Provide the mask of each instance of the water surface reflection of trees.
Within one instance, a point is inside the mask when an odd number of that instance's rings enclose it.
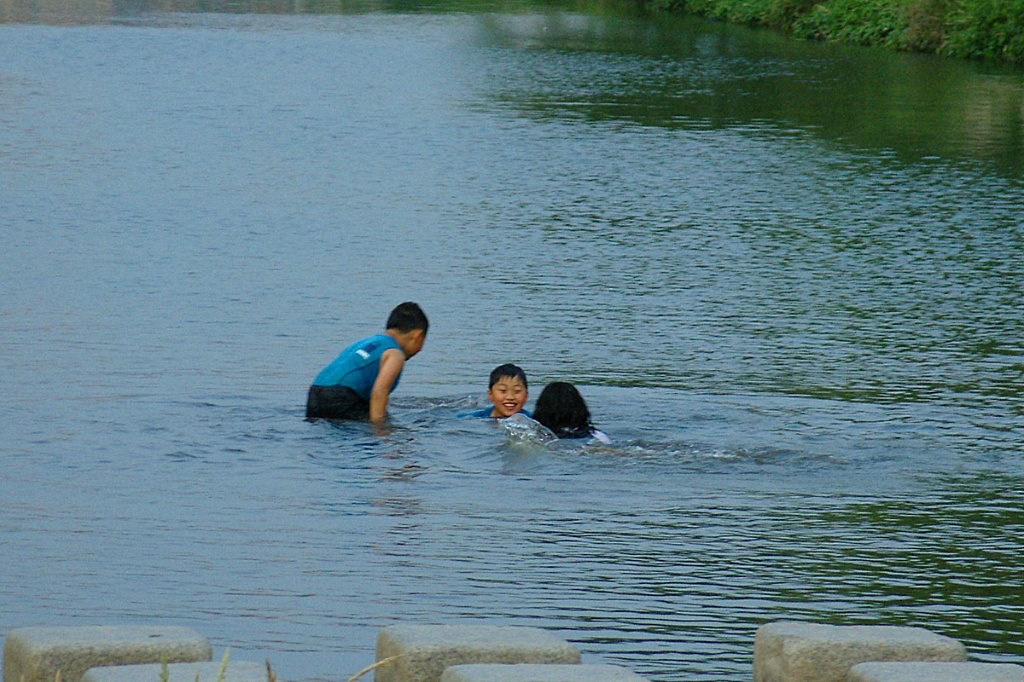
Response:
[[[768,132],[796,130],[865,149],[890,151],[911,160],[930,158],[983,161],[1014,177],[1024,173],[1024,69],[889,52],[885,50],[809,43],[776,34],[687,17],[642,17],[636,4],[619,0],[239,0],[0,0],[0,23],[23,22],[61,24],[102,23],[154,12],[306,14],[469,11],[477,17],[482,48],[526,50],[533,68],[498,74],[491,87],[493,97],[533,115],[670,127],[754,127]]]
[[[479,23],[488,43],[532,50],[539,55],[530,74],[510,75],[494,94],[535,116],[636,123],[647,126],[688,127],[742,126],[775,130],[798,130],[866,149],[890,151],[912,160],[933,157],[958,160],[982,159],[1015,176],[1024,171],[1024,71],[1018,68],[990,66],[920,55],[894,54],[883,50],[806,43],[770,33],[691,18],[617,19],[548,13],[526,18],[495,15],[482,16]]]

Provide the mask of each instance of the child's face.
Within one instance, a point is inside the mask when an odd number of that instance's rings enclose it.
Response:
[[[410,336],[408,344],[408,348],[405,349],[407,358],[411,358],[420,352],[425,344],[426,332],[423,330],[414,330]]]
[[[488,397],[494,405],[492,416],[500,418],[508,417],[519,412],[528,398],[528,391],[523,381],[517,377],[501,377],[487,392]]]

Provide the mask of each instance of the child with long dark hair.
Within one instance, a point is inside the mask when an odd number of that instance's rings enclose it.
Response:
[[[575,386],[567,382],[558,382],[549,383],[543,390],[536,403],[533,414],[535,420],[549,429],[560,438],[595,438],[604,443],[610,443],[610,439],[606,434],[595,428],[591,421],[590,413],[585,401]]]

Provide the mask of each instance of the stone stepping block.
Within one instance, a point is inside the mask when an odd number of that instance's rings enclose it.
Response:
[[[646,679],[626,668],[620,666],[597,664],[463,664],[446,668],[440,678],[440,682],[647,682]]]
[[[581,659],[579,650],[553,633],[538,628],[477,625],[430,625],[402,624],[382,629],[377,638],[375,682],[439,682],[442,672],[449,666],[473,663],[544,663],[579,664]]]
[[[206,661],[211,660],[212,648],[206,638],[189,628],[170,626],[72,626],[68,627],[32,627],[12,629],[6,633],[3,655],[3,679],[7,682],[53,682],[59,670],[62,682],[79,682],[86,671],[92,667],[159,662],[165,659],[168,663]]]
[[[837,626],[791,621],[779,621],[763,625],[756,633],[754,651],[754,682],[844,682],[848,670],[855,664],[872,661],[966,661],[966,651],[962,644],[956,640],[920,628],[895,626]]]
[[[81,682],[161,682],[162,664],[142,664],[108,667],[95,667],[88,670],[81,678]],[[199,663],[174,663],[167,666],[168,682],[215,682],[221,665],[217,662],[201,662]],[[224,682],[267,682],[268,678],[266,664],[238,661],[229,661],[224,673]]]
[[[855,665],[848,671],[847,682],[1024,682],[1024,666],[1013,664],[999,664],[975,662],[868,662]]]

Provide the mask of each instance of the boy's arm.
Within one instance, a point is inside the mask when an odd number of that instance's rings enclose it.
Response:
[[[381,357],[377,376],[371,391],[369,415],[370,422],[382,423],[386,416],[386,409],[391,389],[403,368],[405,360],[405,356],[403,352],[395,348],[385,350]]]

